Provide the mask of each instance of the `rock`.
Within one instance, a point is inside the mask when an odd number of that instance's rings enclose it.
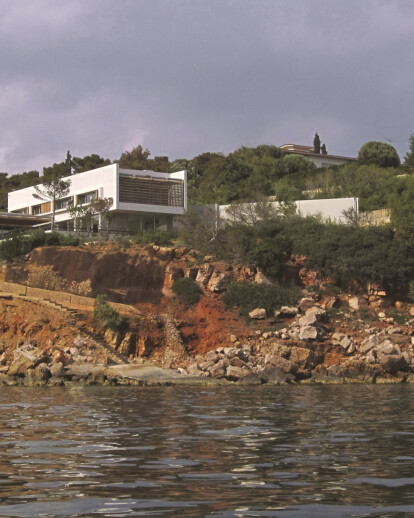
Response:
[[[309,309],[315,306],[315,300],[311,298],[307,297],[305,297],[301,299],[298,304],[298,307],[302,313],[304,313]]]
[[[233,366],[231,365],[227,367],[226,372],[226,377],[231,380],[237,380],[241,379],[246,376],[249,372],[246,370],[239,367]]]
[[[29,369],[28,371],[28,375],[29,377],[39,381],[46,381],[51,377],[51,373],[49,368],[47,364],[45,363],[40,363],[38,366],[33,369]]]
[[[355,296],[349,298],[348,303],[350,308],[356,311],[358,311],[363,307],[367,307],[367,305],[366,300],[361,297]]]
[[[414,316],[414,305],[410,307],[409,312],[410,316]]]
[[[200,375],[201,371],[198,364],[196,362],[192,362],[187,368],[187,370],[188,374],[197,376]]]
[[[220,358],[216,351],[210,351],[205,355],[205,359],[208,361],[218,362]]]
[[[347,336],[345,333],[336,332],[338,333],[333,333],[332,338],[332,340],[339,344],[340,344],[343,339],[348,337]]]
[[[352,354],[356,351],[356,347],[354,343],[350,343],[350,344],[347,349],[347,353],[350,354]]]
[[[393,375],[397,374],[398,371],[404,372],[409,371],[410,367],[403,355],[393,354],[390,355],[383,355],[380,359],[380,364],[383,369],[387,372]]]
[[[231,334],[230,336],[230,340],[233,344],[234,343],[238,341],[237,337],[233,334]]]
[[[249,318],[258,320],[265,319],[266,317],[266,310],[263,308],[256,308],[249,312]]]
[[[109,329],[107,329],[104,334],[105,341],[113,348],[116,349],[118,348],[122,341],[122,336],[120,332]]]
[[[273,384],[287,383],[295,381],[295,377],[291,374],[287,374],[282,370],[275,366],[269,365],[264,368],[260,374],[260,377],[267,383],[275,383]]]
[[[346,336],[341,340],[340,345],[341,347],[348,350],[348,349],[351,345],[351,340]]]
[[[257,374],[253,373],[249,373],[240,380],[240,381],[242,384],[253,385],[258,385],[262,384],[262,380],[261,379]]]
[[[129,354],[133,354],[135,352],[136,340],[136,336],[135,334],[131,332],[127,332],[124,338],[117,349],[119,353],[129,356]]]
[[[282,306],[279,311],[279,316],[286,317],[293,317],[297,315],[299,311],[300,310],[296,307]]]
[[[257,272],[253,281],[259,284],[263,284],[270,285],[271,283],[271,282],[261,271]]]
[[[228,274],[224,273],[214,272],[211,276],[209,282],[208,280],[207,289],[212,292],[217,293],[224,291],[231,281],[232,277]]]
[[[290,358],[289,356],[290,361],[297,365],[299,368],[306,369],[310,369],[314,368],[315,364],[315,358],[314,353],[310,350],[305,348],[299,347],[292,347],[290,353]]]
[[[331,309],[336,305],[337,305],[339,300],[338,297],[334,296],[333,296],[331,297],[330,297],[323,302],[322,307],[325,309]]]
[[[309,340],[313,340],[317,339],[318,335],[318,330],[313,326],[307,325],[309,326],[304,326],[300,328],[299,336],[300,340],[305,340],[305,341]]]
[[[329,377],[342,378],[343,376],[343,372],[342,368],[340,364],[335,364],[337,365],[331,365],[331,366],[327,368],[327,374]]]
[[[386,340],[377,346],[377,354],[380,355],[391,355],[398,354],[401,352],[396,349],[396,347],[388,340]]]
[[[399,327],[392,327],[387,329],[387,333],[390,335],[397,334],[402,334],[403,332],[401,328]]]
[[[8,370],[8,375],[12,376],[19,375],[25,375],[28,369],[34,369],[38,365],[43,362],[47,361],[48,358],[46,352],[32,345],[28,344],[22,347],[15,350],[14,353],[14,358]]]
[[[230,359],[230,365],[233,366],[238,367],[242,367],[246,365],[244,361],[240,358],[237,356],[236,356]]]
[[[283,372],[288,373],[295,373],[297,370],[297,365],[296,365],[292,362],[280,356],[271,355],[268,359],[267,363],[275,366],[282,370]]]
[[[50,372],[51,376],[56,377],[64,377],[66,373],[65,372],[64,366],[62,362],[56,362],[58,363],[53,363],[50,367]]]
[[[206,286],[214,270],[214,266],[212,264],[208,263],[204,263],[199,269],[196,279],[197,283],[203,286]]]
[[[312,325],[321,320],[326,316],[326,311],[316,306],[314,306],[306,311],[305,315],[299,319],[298,323],[301,327],[305,326],[309,326]]]
[[[211,376],[212,377],[216,379],[222,378],[225,377],[226,373],[226,369],[223,365],[217,364],[215,364],[210,370],[209,372]]]

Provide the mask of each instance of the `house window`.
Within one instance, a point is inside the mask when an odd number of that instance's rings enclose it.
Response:
[[[90,192],[78,195],[78,204],[85,204],[89,203],[97,198],[97,192],[95,191],[91,192]]]
[[[55,210],[63,210],[68,208],[68,206],[72,203],[72,199],[71,197],[67,197],[59,200],[56,200],[55,205]]]
[[[39,204],[40,205],[36,205],[32,207],[32,214],[35,215],[40,215],[41,213],[41,205]]]
[[[29,209],[28,207],[24,207],[26,208],[19,209],[12,211],[13,213],[22,214],[29,214]]]

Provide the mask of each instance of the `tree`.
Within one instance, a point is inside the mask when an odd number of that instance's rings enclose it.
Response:
[[[105,219],[107,223],[107,231],[109,231],[109,226],[112,214],[110,216],[110,210],[113,204],[113,199],[109,197],[107,198],[99,198],[92,201],[89,206],[89,209],[92,215],[98,214],[99,220],[98,227],[100,231],[102,228],[102,223]]]
[[[143,146],[139,145],[130,151],[125,151],[121,156],[119,160],[119,166],[122,168],[139,170],[143,170],[150,169],[150,164],[149,160],[150,152],[148,149],[143,150]]]
[[[110,164],[112,162],[108,159],[106,159],[96,154],[92,154],[86,156],[82,158],[78,157],[73,157],[71,161],[73,172],[76,174],[83,172],[88,171],[102,167]]]
[[[358,155],[358,160],[361,164],[368,165],[374,164],[384,168],[391,167],[400,167],[400,159],[397,152],[394,147],[387,143],[376,141],[367,141],[360,149]]]
[[[51,228],[52,232],[54,230],[55,212],[55,202],[65,197],[69,193],[71,182],[70,180],[65,181],[58,178],[50,178],[44,180],[42,184],[34,187],[35,191],[36,191],[33,195],[35,198],[44,201],[49,201],[51,204],[52,217]]]
[[[321,142],[318,133],[315,133],[315,136],[313,142],[314,149],[313,150],[314,153],[319,154],[321,153]]]
[[[325,143],[323,143],[321,147],[321,151],[322,155],[327,155],[327,151]]]
[[[70,204],[67,209],[69,214],[71,218],[74,222],[74,230],[80,231],[81,227],[81,224],[85,218],[87,213],[88,207],[84,205],[76,205]]]
[[[414,133],[410,135],[409,142],[409,146],[410,150],[405,156],[404,166],[405,165],[410,167],[414,167]]]

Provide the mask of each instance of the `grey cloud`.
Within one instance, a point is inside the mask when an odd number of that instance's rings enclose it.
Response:
[[[141,143],[156,154],[191,157],[203,151],[230,151],[242,145],[257,145],[264,142],[279,145],[287,141],[311,143],[314,132],[318,130],[331,152],[354,155],[365,140],[390,138],[401,154],[407,150],[409,134],[414,131],[411,93],[414,80],[413,53],[414,6],[411,1],[342,1],[238,0],[174,0],[130,1],[100,0],[56,2],[52,0],[14,2],[6,0],[0,3],[3,14],[0,24],[1,66],[0,97],[0,169],[12,172],[42,167],[63,158],[68,148],[77,156],[96,152],[114,159],[125,150]]]

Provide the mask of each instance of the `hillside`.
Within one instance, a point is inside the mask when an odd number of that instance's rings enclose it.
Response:
[[[75,381],[126,383],[106,370],[111,363],[130,362],[139,366],[151,360],[152,365],[178,369],[183,379],[189,375],[200,379],[279,383],[365,381],[413,381],[413,311],[410,305],[398,303],[398,309],[388,306],[386,294],[380,291],[351,296],[307,269],[300,257],[290,264],[292,278],[303,287],[302,300],[292,307],[258,311],[247,318],[240,316],[241,305],[226,306],[225,300],[234,285],[262,286],[261,292],[271,291],[265,276],[252,265],[234,265],[208,257],[203,257],[187,247],[161,247],[153,245],[134,245],[124,250],[114,245],[86,245],[81,247],[43,247],[3,265],[0,304],[2,315],[1,382],[7,384],[63,384]],[[93,318],[93,301],[98,294],[105,294],[115,309],[128,318],[118,329],[104,329],[99,321]],[[190,305],[182,304],[172,289],[176,279],[191,277],[201,289],[200,300]],[[90,365],[83,375],[79,374],[79,365]],[[91,366],[99,366],[99,376],[92,374]],[[314,291],[315,281],[319,282],[320,289]]]

